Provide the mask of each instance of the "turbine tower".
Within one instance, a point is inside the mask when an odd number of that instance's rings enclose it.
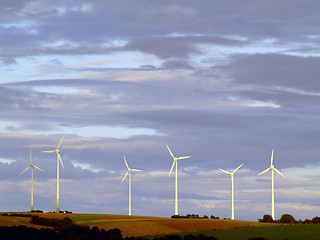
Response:
[[[234,175],[234,173],[244,164],[242,164],[232,172],[229,172],[224,170],[220,168],[218,169],[220,170],[227,174],[229,174],[231,176],[232,186],[232,220],[234,220],[234,177],[233,179]]]
[[[177,173],[178,169],[177,164],[178,160],[189,158],[190,158],[190,156],[180,157],[175,157],[171,151],[168,145],[166,145],[169,152],[173,159],[173,163],[171,169],[169,173],[169,177],[170,176],[173,169],[175,166],[175,215],[178,215],[178,188]]]
[[[39,170],[43,172],[44,172],[43,170],[36,166],[32,163],[32,153],[30,148],[30,165],[23,171],[18,175],[22,175],[25,172],[31,167],[31,194],[31,211],[35,210],[34,209],[33,202],[34,185],[33,182],[34,177],[33,170],[34,167]]]
[[[138,172],[142,172],[144,170],[132,169],[130,168],[127,163],[125,156],[124,155],[124,159],[127,169],[128,169],[126,173],[121,182],[122,183],[124,181],[128,174],[129,174],[129,214],[131,217],[131,172],[134,171]]]
[[[274,214],[274,171],[275,171],[283,177],[285,176],[278,170],[274,167],[273,163],[273,159],[274,149],[272,149],[271,162],[271,164],[269,168],[258,174],[258,176],[270,170],[271,168],[272,176],[272,216],[273,220],[275,219]]]
[[[60,149],[59,149],[63,140],[65,136],[66,135],[64,135],[61,140],[57,148],[55,149],[57,150],[42,151],[48,153],[54,153],[54,151],[57,155],[57,203],[56,212],[58,213],[60,212],[59,207],[59,164],[60,166],[59,162],[59,160],[62,166],[63,167],[64,167],[60,154]]]

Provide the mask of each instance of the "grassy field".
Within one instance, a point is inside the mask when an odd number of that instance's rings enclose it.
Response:
[[[273,225],[262,227],[248,228],[236,229],[214,230],[194,232],[190,234],[203,234],[207,236],[213,236],[219,240],[235,240],[233,239],[242,240],[246,240],[252,238],[262,237],[269,240],[320,240],[320,225],[315,224],[313,225]],[[179,236],[184,236],[191,233],[183,233]]]
[[[265,226],[266,224],[254,222],[244,221],[213,220],[211,219],[176,219],[156,217],[140,216],[115,215],[105,214],[82,214],[76,213],[72,214],[54,213],[32,213],[32,215],[37,215],[43,218],[56,219],[62,219],[65,217],[71,218],[74,223],[81,225],[96,226],[106,230],[116,228],[120,229],[124,237],[129,236],[143,236],[165,234],[170,234],[187,232],[202,231],[216,229],[243,228],[248,227]],[[23,225],[36,228],[40,228],[43,226],[36,225],[29,223],[31,217],[4,216],[0,216],[0,226],[12,226]],[[17,213],[8,213],[8,215],[15,214]]]
[[[150,240],[156,235],[178,234],[182,236],[189,234],[203,234],[209,236],[213,236],[221,240],[237,239],[238,240],[245,240],[256,237],[263,237],[270,240],[293,240],[300,239],[313,240],[320,239],[320,225],[287,225],[260,223],[259,222],[222,220],[204,219],[176,219],[156,217],[119,215],[101,214],[82,214],[76,213],[72,214],[54,213],[32,213],[32,215],[37,215],[42,218],[61,219],[68,217],[76,224],[83,225],[87,225],[91,227],[96,226],[106,230],[114,228],[120,229],[124,237],[129,236],[150,236]],[[14,226],[23,225],[40,229],[45,226],[34,225],[30,223],[30,217],[9,216],[18,213],[8,213],[8,216],[0,216],[0,226]],[[24,214],[31,214],[29,213],[21,213]]]
[[[92,226],[97,226],[104,229],[117,228],[121,230],[123,236],[143,236],[163,234],[171,234],[178,233],[199,231],[217,229],[242,228],[249,227],[264,226],[269,224],[257,223],[258,222],[241,221],[218,220],[206,219],[177,219],[154,217],[131,216],[111,215],[79,215],[72,217],[73,223]]]

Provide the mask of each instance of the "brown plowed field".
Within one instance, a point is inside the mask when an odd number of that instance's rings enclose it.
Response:
[[[53,219],[61,219],[68,217],[72,219],[75,224],[94,226],[107,230],[109,229],[116,228],[120,229],[124,237],[129,236],[141,236],[165,234],[169,234],[181,232],[190,232],[206,230],[251,227],[256,227],[264,225],[264,224],[256,222],[223,220],[201,219],[177,219],[154,217],[132,216],[101,214],[82,214],[74,213],[76,214],[52,213],[32,213],[32,215],[38,215],[39,217]],[[0,226],[14,226],[23,225],[40,229],[48,227],[36,225],[30,223],[30,217],[24,217],[10,216],[12,214],[18,214],[16,213],[7,213],[9,216],[0,216]],[[23,214],[31,214],[29,213],[20,213]]]

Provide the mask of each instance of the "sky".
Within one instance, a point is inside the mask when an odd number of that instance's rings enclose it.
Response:
[[[320,114],[320,2],[316,0],[285,0],[281,1],[243,0],[162,1],[150,0],[74,0],[40,1],[22,0],[1,0],[0,14],[0,211],[28,211],[30,206],[31,171],[18,175],[30,164],[29,155],[31,147],[34,164],[46,172],[35,171],[34,208],[46,211],[56,211],[56,155],[42,152],[55,149],[65,134],[60,150],[64,168],[60,167],[60,210],[84,213],[128,214],[128,179],[120,183],[126,171],[123,155],[130,167],[144,170],[132,174],[132,215],[171,217],[174,213],[174,175],[168,176],[173,161],[166,147],[167,144],[176,156],[192,156],[178,162],[179,215],[194,214],[231,218],[231,177],[218,169],[230,171],[244,164],[235,174],[235,219],[256,220],[271,212],[271,172],[256,176],[269,167],[272,149],[274,149],[274,165],[285,177],[275,174],[275,219],[288,212],[297,219],[314,218],[320,210],[320,130],[319,126]]]

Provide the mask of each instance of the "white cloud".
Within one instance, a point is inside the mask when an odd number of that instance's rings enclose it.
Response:
[[[216,204],[212,203],[202,203],[204,204],[199,204],[198,207],[200,208],[204,208],[208,210],[216,208]]]

